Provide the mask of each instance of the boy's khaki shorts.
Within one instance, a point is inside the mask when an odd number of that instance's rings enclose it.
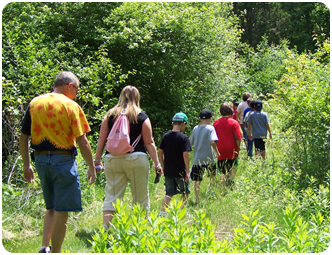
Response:
[[[139,203],[143,208],[148,210],[150,206],[149,205],[148,180],[149,180],[149,163],[147,155],[140,155],[130,154],[110,158],[104,157],[104,168],[106,179],[106,184],[105,191],[106,197],[104,201],[103,211],[116,211],[112,203],[116,204],[117,198],[122,199],[124,196],[127,184],[128,180],[129,181],[132,194],[133,198],[133,204]]]

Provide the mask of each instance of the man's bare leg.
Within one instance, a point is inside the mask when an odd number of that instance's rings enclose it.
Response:
[[[53,228],[54,220],[54,209],[50,209],[45,212],[43,228],[43,235],[42,246],[45,247],[49,247],[50,245],[51,236]]]
[[[65,237],[66,231],[66,225],[68,217],[68,212],[59,212],[55,211],[54,214],[54,221],[52,233],[51,237],[52,245],[52,253],[59,253],[61,252],[61,248]]]

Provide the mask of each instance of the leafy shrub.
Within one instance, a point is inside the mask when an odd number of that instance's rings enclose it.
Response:
[[[165,218],[158,216],[158,212],[154,211],[147,215],[145,211],[138,205],[134,206],[132,211],[128,209],[128,204],[118,200],[116,207],[116,213],[110,225],[109,231],[105,233],[102,228],[93,236],[91,242],[95,253],[109,252],[116,253],[131,252],[140,253],[145,252],[150,253],[173,252],[218,252],[218,245],[216,246],[214,234],[214,225],[211,224],[209,219],[205,219],[205,213],[196,210],[196,214],[190,220],[186,216],[185,209],[181,209],[182,202],[177,203],[174,199],[167,210],[167,217]]]
[[[258,94],[266,95],[273,94],[277,87],[275,81],[275,80],[279,80],[286,71],[284,62],[287,58],[288,46],[286,42],[282,42],[282,44],[278,45],[269,45],[267,37],[263,37],[262,42],[258,45],[256,51],[248,46],[244,48],[245,54],[242,56],[247,64],[247,68],[246,70],[248,77],[247,81],[248,85],[248,90]]]
[[[330,84],[330,70],[328,66],[319,62],[321,56],[318,51],[317,56],[304,54],[300,55],[296,55],[289,51],[288,57],[285,61],[287,71],[277,83],[278,88],[276,92],[274,104],[274,110],[276,117],[282,121],[280,135],[287,137],[290,149],[286,151],[288,162],[286,163],[293,175],[299,174],[299,187],[306,187],[310,181],[312,175],[317,181],[317,185],[322,184],[328,180],[330,167]]]
[[[259,210],[254,211],[250,211],[249,215],[242,215],[243,219],[241,227],[235,229],[234,237],[219,241],[215,241],[214,226],[206,217],[202,210],[195,211],[195,215],[191,219],[185,216],[186,214],[185,209],[181,209],[181,202],[177,203],[174,199],[167,210],[168,213],[166,218],[160,217],[157,211],[153,211],[148,215],[139,205],[135,205],[132,211],[128,210],[127,203],[117,201],[116,213],[110,225],[110,229],[106,231],[102,228],[92,236],[91,244],[95,253],[172,253],[185,252],[197,253],[218,252],[222,253],[229,252],[254,253],[263,252],[263,253],[282,252],[294,253],[315,252],[324,252],[329,246],[329,216],[324,217],[320,212],[310,215],[310,221],[307,221],[299,215],[299,210],[288,205],[283,212],[284,227],[279,227],[273,222],[265,223],[261,221],[263,217],[259,216]]]
[[[261,217],[257,217],[259,210],[254,212],[250,212],[249,216],[243,215],[244,222],[242,221],[244,228],[235,229],[234,244],[233,243],[235,249],[240,252],[257,253],[261,252],[266,253],[280,253],[284,252],[289,253],[293,253],[324,252],[329,246],[330,239],[329,236],[329,218],[325,220],[320,212],[311,215],[311,219],[309,222],[304,220],[301,216],[299,216],[297,208],[293,208],[289,205],[284,211],[284,219],[286,226],[282,229],[272,222],[268,224],[261,222]]]
[[[92,52],[87,50],[86,46],[79,44],[77,40],[66,42],[59,40],[50,41],[46,34],[36,28],[43,21],[52,18],[51,14],[48,18],[44,11],[49,9],[36,3],[23,5],[11,2],[4,11],[7,18],[19,8],[23,8],[21,15],[13,15],[9,22],[4,21],[3,38],[2,79],[2,124],[3,128],[2,145],[3,178],[10,184],[10,177],[17,179],[20,168],[18,163],[19,153],[19,139],[21,124],[28,103],[36,96],[46,93],[52,92],[55,78],[61,71],[72,71],[80,80],[80,91],[77,97],[77,102],[83,107],[93,131],[99,131],[101,120],[107,110],[117,102],[112,100],[113,90],[125,81],[129,73],[124,74],[119,66],[115,65],[107,56],[106,48],[101,47],[97,50]],[[35,23],[30,21],[30,16],[34,16],[34,20],[41,21]],[[29,19],[25,24],[24,19]]]

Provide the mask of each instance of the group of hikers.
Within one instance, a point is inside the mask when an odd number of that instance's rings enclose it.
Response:
[[[60,252],[65,237],[68,212],[82,211],[81,194],[77,164],[75,158],[78,154],[77,145],[88,167],[87,175],[90,185],[94,183],[98,170],[104,170],[106,181],[103,209],[103,226],[106,232],[114,215],[116,202],[124,196],[127,184],[129,182],[134,204],[138,203],[147,211],[150,207],[148,182],[150,169],[149,158],[151,158],[157,178],[164,174],[166,191],[161,206],[160,215],[165,217],[165,209],[174,195],[181,194],[185,204],[189,193],[189,179],[194,180],[195,205],[199,205],[199,193],[204,171],[214,180],[217,167],[215,157],[221,174],[221,185],[223,189],[227,183],[232,183],[235,174],[242,139],[244,138],[249,158],[252,157],[252,144],[255,143],[256,155],[260,155],[265,160],[265,139],[268,131],[272,139],[267,113],[262,112],[262,102],[253,100],[248,92],[243,95],[243,101],[236,107],[229,103],[223,103],[220,107],[221,118],[217,120],[211,125],[213,114],[208,108],[201,111],[199,117],[201,124],[194,127],[190,137],[183,134],[189,119],[184,112],[177,112],[172,119],[172,130],[164,134],[158,147],[158,153],[152,134],[152,127],[149,117],[140,107],[140,93],[136,87],[127,84],[122,90],[117,104],[107,112],[102,122],[95,157],[85,134],[91,130],[82,108],[74,101],[79,90],[79,80],[72,72],[62,72],[55,78],[54,91],[34,98],[29,104],[22,122],[20,141],[20,149],[23,161],[23,175],[26,182],[33,182],[35,177],[31,162],[33,160],[42,187],[46,209],[44,220],[42,245],[39,253]],[[127,128],[128,150],[124,153],[117,153],[111,146],[119,142],[111,139],[112,135],[122,135]],[[189,153],[192,149],[194,145],[194,156],[191,170]],[[125,116],[128,122],[128,128],[118,122]],[[34,153],[30,153],[29,140]]]

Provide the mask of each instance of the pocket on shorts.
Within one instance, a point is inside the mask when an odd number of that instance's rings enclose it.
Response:
[[[136,167],[140,166],[140,162],[139,157],[138,155],[131,155],[129,156],[124,158],[125,165],[132,168],[136,168]]]
[[[126,165],[132,167],[134,169],[142,168],[144,169],[148,169],[150,168],[149,163],[147,156],[139,155],[132,155],[125,158]]]
[[[134,161],[138,159],[140,157],[137,155],[130,155],[124,158],[126,161]]]
[[[36,168],[37,166],[39,167],[43,167],[48,165],[48,159],[47,155],[35,155],[35,164]]]
[[[78,170],[76,161],[72,161],[74,162],[68,162],[65,164],[57,164],[56,166],[57,176],[58,182],[59,180],[62,184],[69,183],[75,181],[78,177]]]

